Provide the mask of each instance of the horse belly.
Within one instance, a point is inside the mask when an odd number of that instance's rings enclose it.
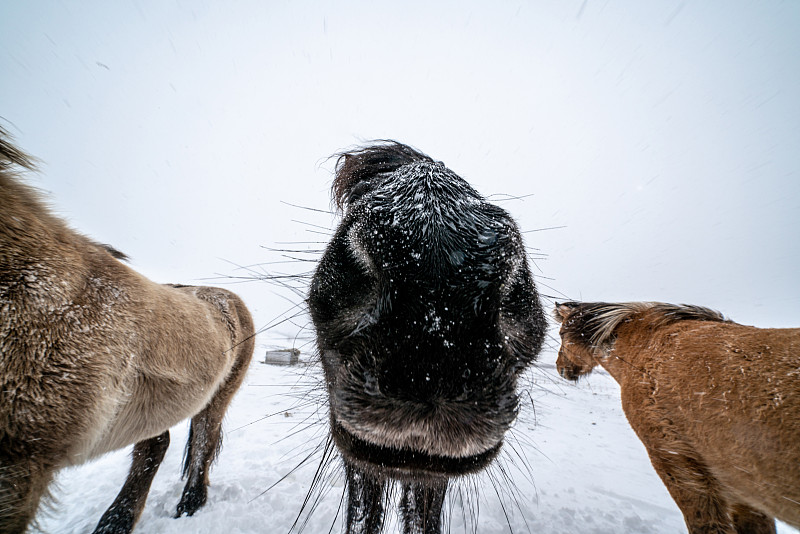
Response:
[[[711,472],[734,500],[745,503],[768,514],[796,525],[800,524],[800,449],[800,426],[796,424],[795,419],[800,410],[794,399],[788,399],[783,403],[775,402],[776,392],[754,387],[758,378],[744,379],[741,373],[731,372],[717,382],[716,387],[708,386],[704,395],[693,395],[678,405],[676,421],[681,421],[685,434]],[[768,383],[765,379],[763,384],[772,384],[778,380],[773,378]]]
[[[101,455],[158,435],[186,419],[194,416],[206,407],[223,382],[230,370],[233,362],[226,362],[225,366],[219,368],[214,379],[200,383],[191,380],[181,381],[142,377],[138,378],[132,390],[124,395],[125,400],[114,418],[108,421],[103,437],[96,442],[87,459]]]
[[[744,430],[736,436],[731,436],[732,441],[725,447],[713,447],[706,451],[710,458],[710,470],[721,483],[733,500],[745,503],[771,516],[776,517],[795,526],[800,528],[800,456],[796,451],[796,444],[787,444],[784,440],[770,432],[764,432],[764,440],[773,440],[776,445],[756,444],[749,440],[743,438]]]

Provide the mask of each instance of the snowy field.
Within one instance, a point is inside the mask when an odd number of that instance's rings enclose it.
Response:
[[[130,255],[132,267],[155,281],[224,286],[244,297],[259,328],[274,325],[303,294],[303,280],[294,294],[264,282],[231,284],[230,277],[254,275],[235,266],[255,266],[263,274],[312,269],[315,254],[287,253],[310,264],[282,258],[280,249],[320,249],[337,219],[330,212],[331,154],[370,139],[392,138],[413,145],[443,163],[510,212],[521,225],[547,308],[554,299],[691,303],[718,309],[738,322],[763,327],[800,327],[800,158],[800,2],[641,0],[523,0],[519,1],[243,0],[236,1],[84,0],[80,2],[0,2],[0,121],[21,147],[41,160],[41,173],[27,178],[74,228]],[[575,386],[556,377],[552,345],[523,385],[531,394],[494,470],[460,482],[449,501],[450,531],[489,533],[686,533],[682,518],[622,414],[616,383],[600,371]],[[283,367],[259,363],[267,346],[290,347],[293,326],[284,322],[263,334],[247,379],[227,414],[225,446],[212,475],[208,504],[192,518],[171,519],[184,484],[178,479],[187,424],[173,428],[171,447],[155,481],[137,533],[288,533],[298,516],[317,467],[327,430],[317,368],[306,365]],[[48,534],[89,533],[123,484],[130,449],[60,473],[51,509],[39,513],[40,526]],[[320,487],[327,491],[306,523],[305,533],[339,532],[342,476],[331,468]],[[314,350],[300,343],[306,363]]]
[[[450,532],[570,534],[666,534],[686,532],[682,517],[649,462],[644,449],[628,425],[620,407],[618,387],[611,377],[599,369],[576,386],[556,376],[554,351],[543,352],[539,365],[527,375],[525,386],[534,403],[526,403],[495,468],[458,484],[449,499]],[[208,504],[192,517],[172,518],[183,487],[180,477],[180,461],[188,428],[186,423],[171,429],[171,446],[154,482],[136,534],[210,534],[289,533],[299,513],[321,456],[319,450],[302,469],[294,468],[323,443],[326,430],[324,406],[318,406],[317,372],[315,367],[264,365],[262,347],[258,348],[245,383],[228,411],[224,449],[211,475]],[[129,449],[107,455],[90,464],[63,471],[58,478],[55,506],[39,515],[42,530],[50,534],[83,534],[91,531],[120,488],[127,472]],[[335,474],[324,484],[325,496],[309,519],[304,532],[312,534],[343,530],[337,517],[344,483],[339,469]],[[779,524],[779,534],[797,533],[793,528]],[[514,483],[502,482],[501,465]],[[476,524],[470,510],[479,510]],[[397,532],[392,525],[386,532]]]

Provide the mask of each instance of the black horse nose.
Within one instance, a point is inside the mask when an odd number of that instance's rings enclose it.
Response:
[[[393,358],[392,360],[383,362],[379,367],[378,380],[378,386],[383,394],[391,398],[413,402],[432,402],[441,391],[444,381],[439,370],[431,359],[427,359],[426,363],[422,364],[426,357],[413,350],[407,350],[408,358]]]
[[[395,352],[385,360],[379,363],[375,378],[374,389],[389,398],[417,403],[445,403],[465,400],[473,390],[480,389],[478,383],[486,374],[481,355],[447,350],[429,346],[407,348],[401,351]],[[399,353],[405,354],[402,358],[398,357]]]

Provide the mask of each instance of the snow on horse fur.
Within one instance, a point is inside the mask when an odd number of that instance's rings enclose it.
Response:
[[[576,381],[599,364],[620,384],[623,409],[631,426],[645,446],[654,467],[683,514],[690,533],[775,533],[774,517],[800,528],[800,329],[762,329],[731,322],[718,313],[702,307],[649,303],[557,303],[554,316],[561,324],[561,345],[556,366],[563,377]]]
[[[185,418],[193,417],[183,473],[188,478],[176,515],[193,514],[206,500],[209,468],[221,445],[221,422],[226,408],[243,379],[254,349],[252,317],[242,301],[230,291],[208,287],[168,286],[152,282],[120,261],[125,256],[76,232],[48,211],[34,190],[20,181],[15,171],[35,167],[30,158],[10,144],[8,135],[0,128],[0,533],[25,532],[57,469],[77,464],[135,442],[130,473],[119,495],[101,519],[94,532],[130,532],[141,513],[151,482],[169,444],[169,428]]]

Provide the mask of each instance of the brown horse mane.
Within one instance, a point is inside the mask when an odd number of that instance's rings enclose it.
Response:
[[[25,183],[20,175],[26,171],[37,172],[37,160],[20,149],[13,145],[13,136],[0,125],[0,199],[5,205],[3,215],[12,216],[6,210],[11,206],[19,206],[18,211],[26,213],[34,213],[46,219],[55,227],[65,227],[66,225],[56,217],[53,216],[42,195],[37,189]]]
[[[336,154],[337,160],[335,168],[335,176],[332,187],[332,197],[337,208],[341,210],[369,189],[372,181],[379,175],[393,172],[404,165],[420,161],[433,162],[433,159],[412,147],[393,140],[373,140],[369,146]]]
[[[124,253],[120,251],[114,247],[110,245],[102,243],[96,243],[97,245],[106,250],[110,255],[116,259],[123,261],[128,261],[129,257]]]
[[[13,137],[0,125],[0,185],[4,190],[4,200],[11,202],[12,198],[21,205],[27,206],[31,213],[37,213],[48,218],[53,225],[66,226],[57,217],[53,217],[46,201],[38,190],[24,183],[19,176],[20,172],[25,171],[37,172],[37,160],[12,144]],[[128,256],[111,245],[97,242],[87,238],[88,241],[106,251],[116,259],[124,261],[129,260]]]
[[[657,302],[639,302],[617,303],[594,302],[588,303],[566,302],[556,304],[556,317],[559,321],[566,320],[565,327],[573,334],[579,334],[592,346],[603,346],[611,341],[616,329],[620,324],[636,315],[651,312],[650,325],[655,328],[685,320],[724,322],[732,322],[719,312],[702,306],[681,304],[680,305]],[[566,314],[562,313],[563,307],[568,309]]]
[[[31,171],[36,170],[36,160],[21,150],[11,144],[12,136],[0,125],[0,172],[7,172],[15,166]]]

